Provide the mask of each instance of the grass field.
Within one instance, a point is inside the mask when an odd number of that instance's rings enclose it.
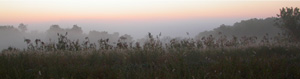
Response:
[[[114,47],[108,44],[109,40],[99,40],[99,44],[98,49],[95,44],[86,41],[82,44],[70,41],[64,36],[60,36],[57,43],[50,43],[46,44],[39,39],[35,40],[36,45],[32,43],[27,39],[23,40],[28,44],[28,48],[24,50],[9,48],[1,52],[0,57],[0,79],[50,79],[48,78],[58,79],[64,78],[65,79],[300,79],[300,52],[299,43],[274,40],[270,40],[267,38],[263,38],[260,43],[256,42],[256,38],[252,37],[243,37],[239,40],[236,36],[231,39],[223,38],[216,39],[211,36],[194,41],[193,39],[177,40],[172,40],[164,46],[159,39],[154,39],[150,33],[149,36],[149,40],[142,46],[137,43],[135,46],[128,45],[128,43],[120,42]]]
[[[61,78],[68,79],[84,79],[88,78],[93,79],[99,78],[113,79],[117,78],[126,79],[200,79],[213,79],[217,78],[236,79],[244,79],[242,78],[251,79],[300,79],[300,49],[297,47],[287,47],[273,46],[274,47],[263,46],[259,47],[238,48],[216,49],[193,49],[187,48],[165,49],[155,49],[151,50],[141,49],[122,49],[108,50],[70,51],[53,51],[49,52],[29,51],[14,51],[2,52],[0,59],[0,78],[4,79],[19,79],[46,78],[44,79],[52,78],[57,79]]]

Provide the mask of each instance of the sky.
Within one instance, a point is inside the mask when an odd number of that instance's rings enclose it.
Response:
[[[49,28],[50,25],[57,24],[65,28],[69,28],[76,24],[83,28],[86,33],[91,30],[106,31],[111,33],[115,32],[119,32],[122,34],[128,34],[138,38],[142,37],[149,32],[157,33],[162,32],[169,36],[184,36],[187,31],[194,35],[206,30],[210,30],[217,27],[222,24],[231,25],[236,22],[252,18],[258,18],[275,17],[279,13],[279,9],[283,7],[300,7],[300,1],[286,0],[0,0],[0,25],[12,25],[16,26],[20,23],[27,24],[29,29],[34,30],[44,31]]]

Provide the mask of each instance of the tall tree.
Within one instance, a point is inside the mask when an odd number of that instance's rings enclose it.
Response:
[[[290,7],[292,8],[285,7],[287,8],[284,8],[280,9],[280,14],[278,14],[276,15],[280,18],[277,21],[277,23],[281,28],[285,30],[288,35],[289,38],[292,38],[299,41],[300,39],[300,15],[299,8],[295,7],[297,8]]]

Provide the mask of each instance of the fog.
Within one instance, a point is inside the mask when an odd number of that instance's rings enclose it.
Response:
[[[222,24],[231,25],[241,20],[249,19],[251,18],[211,18],[207,19],[195,18],[193,19],[176,19],[172,20],[168,19],[154,20],[62,20],[58,21],[40,22],[32,22],[26,23],[22,22],[8,23],[2,23],[0,22],[1,25],[10,25],[17,26],[21,23],[27,24],[28,30],[28,31],[32,31],[37,30],[40,32],[44,32],[49,29],[50,25],[56,24],[63,28],[70,28],[75,24],[81,27],[82,27],[84,33],[87,33],[92,30],[102,31],[106,31],[110,33],[117,32],[121,34],[128,34],[134,37],[134,39],[141,38],[143,38],[149,32],[153,33],[154,34],[158,34],[161,32],[164,36],[179,37],[186,36],[186,32],[190,32],[190,35],[193,36],[199,33],[200,32],[207,30],[211,30],[215,28],[220,26]]]
[[[49,38],[53,42],[57,41],[57,33],[65,34],[65,32],[69,32],[68,33],[67,37],[74,41],[79,38],[81,44],[85,39],[83,38],[88,37],[92,42],[97,43],[97,40],[101,39],[105,39],[109,38],[112,43],[117,41],[121,36],[127,35],[131,39],[127,41],[137,41],[147,36],[149,32],[153,35],[158,35],[161,33],[162,37],[166,38],[167,37],[175,38],[176,37],[189,37],[193,38],[201,32],[212,30],[220,26],[221,24],[232,25],[237,22],[242,20],[249,19],[247,18],[235,18],[231,19],[225,18],[217,18],[203,19],[195,18],[193,19],[175,19],[169,20],[171,19],[149,20],[63,20],[59,21],[37,22],[32,22],[24,23],[25,22],[6,23],[0,22],[0,26],[10,26],[10,28],[14,27],[16,29],[5,30],[1,30],[0,39],[0,50],[1,50],[10,46],[22,49],[28,45],[24,41],[24,39],[31,39],[32,43],[36,39],[41,39],[42,41],[49,42]],[[20,23],[23,23],[26,25],[28,30],[22,32],[18,27]],[[54,25],[58,25],[59,29],[55,28],[50,28]],[[74,24],[76,26],[74,29]],[[57,31],[52,31],[55,29]],[[188,36],[187,34],[188,31]]]

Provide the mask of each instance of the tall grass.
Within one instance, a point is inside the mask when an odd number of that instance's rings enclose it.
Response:
[[[52,78],[57,79],[61,78],[68,79],[100,79],[104,78],[109,79],[220,79],[224,78],[229,79],[300,79],[300,51],[298,43],[292,43],[284,42],[286,43],[271,42],[267,39],[264,39],[263,43],[252,42],[238,39],[237,37],[232,37],[232,39],[225,38],[224,41],[220,41],[212,36],[206,37],[200,40],[189,39],[179,40],[174,39],[164,46],[162,44],[159,39],[156,39],[149,33],[149,40],[142,47],[130,46],[130,44],[120,41],[116,47],[106,46],[108,41],[100,39],[99,44],[105,45],[98,48],[90,45],[87,37],[85,42],[77,49],[70,48],[72,43],[66,39],[61,42],[50,44],[53,46],[50,51],[48,47],[38,44],[32,45],[28,42],[30,48],[22,51],[14,49],[3,51],[0,56],[0,78],[13,79],[19,78],[23,79],[30,78],[28,79],[37,78]]]

